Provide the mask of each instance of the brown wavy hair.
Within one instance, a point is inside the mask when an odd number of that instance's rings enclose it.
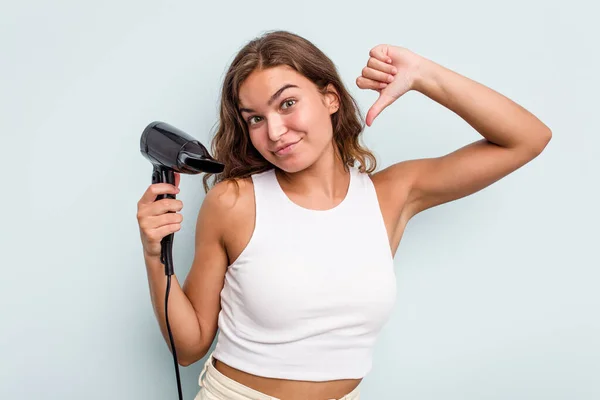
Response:
[[[331,115],[335,147],[345,167],[352,166],[358,161],[360,171],[370,173],[375,170],[377,164],[376,157],[360,143],[360,135],[364,128],[365,124],[357,103],[346,89],[333,62],[311,42],[295,34],[285,31],[271,31],[257,37],[246,44],[236,55],[225,76],[222,88],[219,120],[216,132],[211,142],[211,155],[225,165],[224,171],[218,174],[205,174],[203,181],[205,192],[209,190],[208,180],[214,175],[213,185],[225,180],[232,180],[237,184],[236,178],[242,178],[274,168],[252,145],[246,125],[239,111],[239,89],[244,80],[254,71],[284,65],[289,66],[314,83],[322,94],[326,94],[329,83],[336,89],[340,104],[339,110]]]

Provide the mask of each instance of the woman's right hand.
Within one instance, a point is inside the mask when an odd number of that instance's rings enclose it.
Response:
[[[175,174],[176,184],[172,185],[167,183],[156,183],[149,186],[139,201],[138,206],[137,216],[144,253],[147,257],[160,257],[161,251],[161,239],[170,234],[180,230],[183,217],[178,212],[183,208],[183,203],[179,200],[166,198],[156,201],[156,197],[161,194],[175,194],[179,193],[179,174]]]

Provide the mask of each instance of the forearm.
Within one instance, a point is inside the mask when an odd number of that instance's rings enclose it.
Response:
[[[423,58],[419,64],[418,71],[415,77],[413,88],[457,114],[489,141],[503,147],[533,149],[541,151],[550,139],[551,135],[550,129],[531,113],[508,98],[481,84],[448,69],[430,60]]]
[[[183,291],[175,275],[172,275],[168,301],[168,314],[171,331],[177,352],[178,362],[183,365],[188,364],[201,357],[204,350],[201,335],[200,326],[193,306]],[[164,266],[157,257],[151,257],[144,255],[146,266],[150,292],[153,308],[163,336],[170,350],[172,351],[165,318],[165,302],[167,279],[164,270]]]

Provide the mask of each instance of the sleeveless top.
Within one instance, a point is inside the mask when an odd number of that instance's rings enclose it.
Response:
[[[213,357],[235,368],[258,376],[295,380],[320,381],[363,378],[372,368],[372,351],[376,338],[390,316],[396,297],[396,277],[387,234],[374,186],[368,174],[359,172],[357,167],[350,167],[350,182],[345,199],[333,209],[313,210],[297,205],[285,193],[277,181],[274,169],[252,175],[256,208],[254,231],[249,242],[238,258],[228,267],[221,295],[221,309],[218,319],[219,334]]]

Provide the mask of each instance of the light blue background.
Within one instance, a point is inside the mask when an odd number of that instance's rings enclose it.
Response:
[[[216,123],[219,91],[225,69],[241,45],[266,30],[287,29],[309,38],[332,58],[365,115],[377,93],[357,89],[354,81],[367,61],[369,49],[382,42],[404,46],[501,92],[533,112],[553,130],[553,139],[542,155],[512,175],[473,196],[426,211],[409,223],[395,260],[399,293],[393,316],[382,333],[375,350],[374,368],[363,384],[363,399],[460,400],[504,399],[585,400],[600,399],[600,259],[598,255],[600,148],[598,117],[599,72],[597,7],[586,1],[471,1],[287,2],[99,1],[25,1],[6,3],[0,13],[1,149],[5,167],[2,191],[2,289],[0,293],[0,399],[176,399],[173,360],[161,336],[151,306],[136,217],[136,203],[150,183],[151,165],[139,153],[140,132],[152,120],[164,120],[208,143]],[[383,112],[363,136],[383,167],[405,159],[443,155],[481,137],[462,120],[419,93],[409,93]],[[194,220],[204,196],[200,176],[182,176],[180,199],[184,202],[184,226],[175,239],[174,256],[177,276],[183,281],[193,258]],[[203,361],[181,370],[186,399],[194,398]]]

